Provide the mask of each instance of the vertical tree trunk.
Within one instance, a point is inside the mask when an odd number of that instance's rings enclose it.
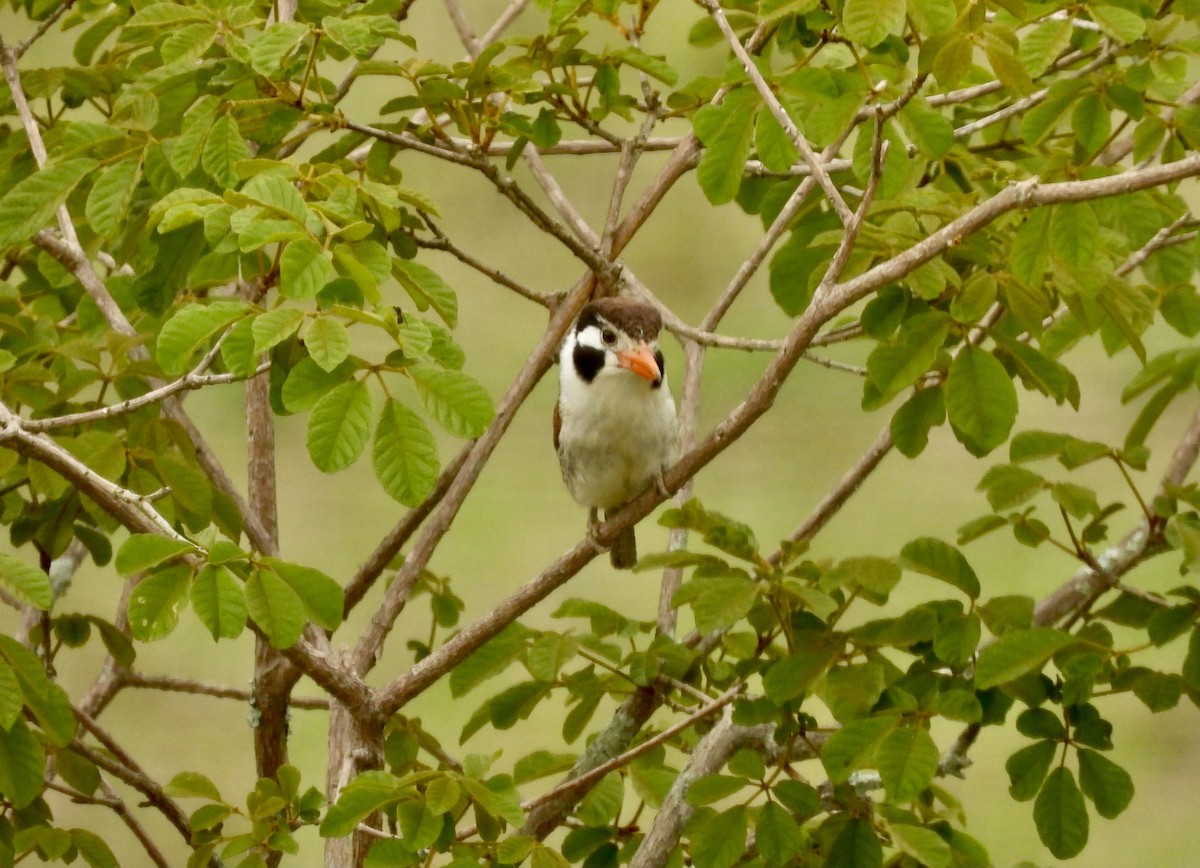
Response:
[[[342,788],[362,772],[383,767],[383,745],[384,719],[367,709],[351,709],[331,698],[329,718],[329,744],[326,789],[327,796],[331,804],[335,802]],[[325,847],[325,868],[362,868],[373,840],[369,835],[357,831],[347,837],[327,839]],[[368,825],[378,825],[379,815],[372,815],[363,821]]]

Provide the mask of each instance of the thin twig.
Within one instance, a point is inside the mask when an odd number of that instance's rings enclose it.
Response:
[[[825,168],[804,136],[787,113],[736,34],[729,22],[722,7],[714,0],[696,0],[708,13],[720,29],[733,52],[769,110],[799,152],[844,225],[848,226],[853,219],[853,215]]]
[[[511,278],[468,253],[456,244],[435,224],[427,218],[426,223],[434,235],[434,240],[419,238],[417,244],[425,248],[445,251],[466,265],[482,274],[493,282],[512,290],[519,295],[544,307],[550,307],[552,296],[537,291]]]
[[[45,434],[28,431],[24,425],[24,420],[0,402],[0,442],[27,458],[40,462],[70,482],[73,487],[86,494],[128,528],[136,532],[158,534],[193,546],[190,541],[177,532],[167,520],[155,509],[147,496],[138,494],[116,484],[97,473]]]
[[[521,807],[528,812],[542,805],[564,799],[569,800],[611,772],[627,765],[639,757],[674,737],[724,707],[742,692],[744,684],[738,683],[687,716],[630,749],[591,769],[567,780],[542,795],[523,801]],[[457,835],[460,841],[474,833],[475,829],[469,829]]]
[[[191,832],[185,812],[167,795],[159,784],[147,775],[118,742],[91,717],[78,709],[74,709],[77,719],[104,747],[104,751],[96,750],[76,736],[72,743],[72,749],[80,753],[95,764],[121,780],[144,795],[149,803],[159,811],[181,834],[186,842],[191,842]]]
[[[217,344],[193,370],[179,379],[131,399],[92,410],[48,418],[23,420],[22,426],[30,432],[44,432],[106,420],[157,403],[165,398],[181,392],[200,389],[209,386],[239,382],[248,378],[229,373],[213,374],[202,374],[219,348]],[[264,373],[269,369],[269,362],[264,362],[251,376]]]
[[[249,690],[231,687],[226,685],[208,683],[167,675],[149,675],[127,670],[121,677],[123,684],[129,687],[197,695],[248,702],[253,699],[253,693]],[[290,704],[292,708],[308,710],[328,710],[329,700],[323,697],[298,697],[291,699]]]
[[[443,4],[460,40],[473,57],[478,55],[481,46],[479,40],[474,33],[466,16],[457,0],[443,0]]]

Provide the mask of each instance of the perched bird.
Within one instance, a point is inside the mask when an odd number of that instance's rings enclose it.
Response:
[[[589,509],[589,527],[596,526],[598,509],[611,514],[654,482],[661,486],[662,472],[676,460],[677,429],[675,405],[668,386],[658,341],[662,325],[660,313],[651,304],[628,298],[602,298],[585,305],[560,350],[559,395],[554,414],[554,441],[564,481],[574,499]],[[637,559],[634,528],[624,530],[609,550],[612,564],[619,569],[631,568]]]

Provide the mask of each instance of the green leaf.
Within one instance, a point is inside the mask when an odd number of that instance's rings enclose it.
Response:
[[[369,437],[372,410],[370,393],[365,383],[354,380],[335,387],[316,402],[308,423],[307,446],[314,465],[323,472],[330,473],[342,470],[354,463],[362,452]]]
[[[221,101],[213,95],[204,95],[195,101],[183,117],[179,135],[171,142],[167,155],[172,168],[179,177],[187,177],[199,162],[204,141],[214,119],[215,113]]]
[[[252,68],[261,75],[269,78],[278,75],[283,62],[295,47],[309,32],[308,25],[292,21],[272,22],[250,46],[250,59]]]
[[[429,811],[434,814],[442,814],[452,810],[460,798],[461,790],[457,783],[449,776],[444,776],[433,779],[426,787],[424,797],[425,803]]]
[[[651,55],[633,46],[629,46],[616,51],[610,52],[608,56],[618,59],[624,63],[670,86],[674,86],[678,80],[678,72],[666,61],[664,57]]]
[[[813,685],[837,659],[843,649],[843,645],[824,633],[804,640],[799,640],[791,655],[773,664],[763,677],[764,692],[774,702],[781,705],[810,691]]]
[[[305,346],[314,362],[326,372],[332,371],[346,359],[349,354],[351,346],[347,328],[340,320],[329,317],[318,317],[309,325],[304,335]]]
[[[833,783],[844,783],[852,772],[869,764],[878,745],[899,723],[893,714],[851,721],[831,734],[822,748],[820,759]]]
[[[895,340],[885,344],[881,343],[870,355],[867,363],[868,377],[863,400],[864,409],[872,409],[881,406],[901,391],[908,388],[932,366],[947,337],[951,323],[950,318],[941,312],[933,311],[913,317],[905,322]]]
[[[97,178],[89,194],[85,207],[85,215],[96,233],[102,236],[114,235],[130,209],[130,203],[140,175],[140,161],[134,158],[128,158],[111,165],[104,169]]]
[[[1146,25],[1144,17],[1136,12],[1115,6],[1105,5],[1089,5],[1088,10],[1092,18],[1101,28],[1105,33],[1119,42],[1127,43],[1137,41],[1146,32]]]
[[[48,611],[53,601],[53,594],[49,576],[42,570],[28,565],[23,561],[9,554],[0,552],[0,584],[22,601],[42,611]]]
[[[1048,628],[1011,629],[981,651],[976,665],[975,682],[977,689],[985,689],[1007,683],[1027,673],[1039,670],[1054,653],[1076,642],[1072,636],[1059,630]]]
[[[184,372],[196,353],[233,322],[243,316],[248,310],[243,302],[231,300],[218,300],[207,303],[189,303],[181,308],[163,324],[157,339],[157,358],[160,366],[165,373],[175,375]]]
[[[677,592],[671,603],[676,606],[687,604],[692,608],[698,630],[705,633],[729,628],[747,615],[757,598],[757,588],[753,581],[743,574],[736,572],[730,572],[722,575],[693,577]]]
[[[233,325],[221,343],[221,357],[230,373],[238,377],[248,377],[256,370],[259,360],[254,351],[253,320],[244,317]]]
[[[1049,266],[1049,252],[1046,237],[1046,230],[1049,219],[1049,209],[1039,209],[1030,213],[1014,235],[1011,249],[1008,260],[1012,273],[1021,283],[1028,287],[1040,287],[1044,281],[1045,273]]]
[[[846,37],[852,41],[868,48],[875,46],[890,35],[900,36],[905,25],[906,4],[905,0],[847,0],[843,9],[843,27]]]
[[[19,682],[13,669],[4,660],[0,658],[0,730],[8,730],[21,715],[23,707],[23,698]]]
[[[1134,783],[1128,772],[1102,754],[1090,749],[1080,748],[1077,753],[1079,768],[1079,782],[1083,792],[1094,804],[1098,814],[1107,819],[1112,819],[1122,813],[1132,800],[1134,793]]]
[[[96,834],[86,830],[77,828],[69,830],[72,842],[79,853],[90,868],[120,868],[120,864],[105,841]]]
[[[895,446],[904,456],[912,458],[920,454],[927,446],[930,431],[944,422],[946,417],[941,386],[917,390],[896,412],[891,420],[889,429]]]
[[[982,590],[977,575],[964,556],[954,547],[940,540],[930,537],[922,537],[907,543],[900,552],[901,563],[907,569],[924,574],[947,583],[960,590],[972,599],[976,599]]]
[[[140,9],[126,22],[124,28],[126,32],[143,28],[174,28],[185,23],[207,20],[207,10],[202,7],[194,7],[170,3],[157,3],[148,5]]]
[[[783,17],[802,14],[818,6],[818,0],[760,0],[758,6],[760,15],[764,21],[774,21]]]
[[[274,648],[283,649],[291,647],[301,637],[305,624],[305,607],[299,595],[277,574],[269,570],[256,570],[246,582],[246,598],[249,614],[264,632]]]
[[[319,830],[322,837],[343,837],[351,833],[362,819],[403,797],[409,789],[403,785],[399,779],[389,773],[380,771],[368,771],[359,775],[341,789],[336,803],[330,807],[320,825]]]
[[[1072,483],[1054,483],[1051,488],[1052,497],[1068,514],[1077,519],[1085,519],[1100,513],[1100,508],[1096,493],[1092,490]]]
[[[926,868],[946,868],[951,865],[953,856],[950,845],[934,830],[919,826],[903,823],[891,823],[888,828],[894,845],[902,852],[913,858],[917,863]]]
[[[78,158],[47,166],[19,181],[0,199],[0,249],[19,243],[25,243],[50,222],[56,212],[83,178],[98,165],[94,159]]]
[[[1188,649],[1180,673],[1189,691],[1200,693],[1200,627],[1194,628],[1189,636]]]
[[[505,668],[527,647],[530,631],[521,625],[514,623],[485,643],[468,658],[453,669],[448,677],[451,696],[455,698],[461,697],[475,687],[497,674]]]
[[[882,845],[870,820],[854,817],[845,823],[829,848],[823,868],[879,868],[883,863]]]
[[[799,154],[791,140],[773,115],[768,111],[760,111],[757,115],[755,127],[755,149],[759,158],[768,169],[779,172],[785,172],[797,161]]]
[[[995,512],[1004,512],[1015,508],[1044,490],[1048,485],[1047,481],[1040,475],[1017,465],[1008,464],[994,466],[987,471],[976,488],[985,492],[989,503]]]
[[[799,825],[789,811],[774,802],[767,802],[760,810],[755,825],[755,839],[760,853],[768,866],[781,866],[788,862],[804,846],[804,837]]]
[[[988,271],[976,271],[964,281],[961,290],[951,301],[951,314],[959,323],[973,323],[984,317],[995,301],[997,294],[997,283],[992,273]]]
[[[956,34],[939,48],[932,62],[932,71],[940,88],[947,91],[956,86],[972,67],[974,47],[973,41],[963,34]]]
[[[1180,699],[1184,685],[1183,679],[1173,673],[1161,673],[1150,670],[1146,670],[1135,679],[1132,686],[1135,696],[1145,704],[1150,711],[1157,713],[1174,707]],[[1156,627],[1159,622],[1155,618],[1150,625],[1150,634],[1152,641],[1156,640]]]
[[[696,134],[705,146],[697,170],[697,181],[711,204],[718,205],[732,201],[741,186],[745,163],[749,153],[755,130],[754,117],[758,104],[758,96],[749,88],[732,92],[721,104],[704,106],[696,112],[693,122]]]
[[[512,784],[511,779],[504,775],[497,775],[484,783],[466,776],[462,781],[463,786],[467,789],[471,799],[484,811],[492,817],[505,820],[519,827],[524,820],[524,813],[520,806],[520,797]]]
[[[242,135],[237,122],[231,115],[226,114],[219,117],[209,130],[201,154],[201,164],[205,171],[216,183],[225,188],[233,188],[239,177],[236,168],[237,162],[251,158],[251,153]]]
[[[1015,801],[1028,801],[1037,795],[1058,752],[1058,744],[1051,740],[1040,740],[1015,751],[1004,764],[1010,781],[1009,793]]]
[[[185,565],[166,567],[147,577],[135,587],[130,597],[129,618],[131,633],[138,641],[150,641],[163,638],[173,630],[178,620],[178,612],[186,601],[189,582],[191,575],[191,568]]]
[[[184,771],[176,774],[168,783],[164,789],[167,795],[184,798],[200,798],[215,802],[221,802],[222,798],[216,785],[206,776],[200,772]]]
[[[1034,808],[1034,820],[1041,840],[1056,858],[1069,859],[1081,852],[1087,842],[1089,829],[1088,817],[1082,795],[1070,770],[1060,765],[1050,773],[1037,798]]]
[[[407,369],[417,389],[418,395],[427,412],[446,430],[460,437],[471,439],[480,436],[487,428],[494,416],[494,409],[490,395],[475,379],[461,371],[442,369],[428,364],[418,364]]]
[[[948,417],[956,436],[969,452],[977,457],[985,455],[1005,441],[1015,421],[1018,408],[1016,390],[1003,365],[990,353],[972,344],[963,347],[951,364],[945,385],[945,400]]]
[[[63,689],[48,678],[41,660],[31,651],[10,637],[0,634],[0,659],[6,661],[20,686],[19,693],[43,731],[46,739],[56,747],[65,747],[70,743],[76,732],[77,724],[71,701]]]
[[[574,16],[584,5],[587,0],[552,0],[549,22],[550,28],[554,30],[567,20]]]
[[[966,723],[980,723],[983,715],[982,705],[976,695],[971,691],[959,689],[951,689],[939,694],[932,707],[935,713],[950,720]]]
[[[1079,91],[1083,86],[1082,82],[1070,80],[1059,80],[1052,85],[1047,99],[1027,111],[1021,119],[1020,134],[1030,146],[1040,144],[1058,128],[1059,122],[1067,111],[1075,104]]]
[[[341,625],[344,605],[343,589],[333,578],[314,568],[267,557],[263,562],[270,570],[283,579],[302,601],[308,618],[324,629],[334,631]]]
[[[926,157],[936,160],[944,156],[954,145],[954,130],[950,121],[920,97],[911,100],[900,112],[899,119],[904,131]]]
[[[432,308],[449,328],[455,328],[458,320],[458,301],[454,290],[436,273],[422,264],[409,260],[393,259],[391,270],[396,279],[409,293],[422,311],[428,307]]]
[[[1099,94],[1091,93],[1083,97],[1072,112],[1071,123],[1072,130],[1086,154],[1096,153],[1107,141],[1111,132],[1111,120],[1108,108]]]
[[[254,340],[255,354],[262,354],[297,332],[304,319],[304,312],[294,307],[280,307],[259,315],[253,320],[252,333]]]
[[[28,727],[23,719],[18,719],[8,730],[0,729],[0,793],[17,808],[28,807],[42,791],[46,757],[44,748]]]
[[[910,0],[908,10],[913,19],[917,29],[923,34],[933,35],[949,30],[953,25],[958,15],[958,11],[953,0]]]
[[[207,565],[197,575],[192,584],[190,594],[192,605],[198,616],[215,640],[223,638],[237,638],[243,631],[248,614],[243,588],[230,571],[223,566]]]
[[[1027,389],[1035,389],[1052,398],[1060,405],[1065,401],[1078,410],[1080,399],[1079,384],[1073,372],[1027,343],[1000,338],[998,342],[1002,357],[1015,372]]]
[[[439,463],[436,445],[433,435],[418,415],[396,400],[389,398],[385,404],[376,430],[372,453],[372,463],[377,477],[388,494],[403,505],[414,507],[421,503],[433,489],[439,470]]]
[[[226,194],[229,201],[243,201],[243,197],[265,207],[280,217],[289,218],[302,225],[307,221],[311,213],[301,194],[293,182],[278,171],[267,171],[253,176],[235,196]]]
[[[1028,95],[1035,89],[1028,73],[1015,54],[1015,48],[1002,37],[994,33],[986,33],[981,43],[988,61],[997,78],[1007,90],[1019,95]]]
[[[895,802],[907,802],[914,798],[928,786],[937,770],[940,752],[926,728],[909,726],[895,729],[884,738],[876,750],[876,763],[889,798]]]
[[[695,827],[691,832],[690,856],[697,868],[731,868],[745,855],[748,826],[748,812],[744,806],[739,805],[719,813],[698,815],[703,817],[703,822],[693,823]]]
[[[1031,77],[1035,78],[1043,74],[1069,45],[1072,25],[1068,19],[1045,21],[1022,34],[1018,51],[1020,60]]]
[[[309,238],[301,238],[290,242],[286,245],[280,258],[280,293],[285,297],[298,300],[314,298],[336,275],[329,254],[318,244]]]
[[[356,364],[345,363],[329,373],[323,370],[310,358],[302,358],[290,371],[281,391],[281,399],[285,408],[292,413],[297,413],[312,409],[320,398],[337,386],[346,382],[356,369]]]
[[[844,559],[826,573],[826,581],[835,582],[849,589],[857,588],[862,591],[865,598],[878,605],[886,603],[889,595],[901,578],[901,571],[899,566],[893,559],[870,556],[859,556]]]
[[[1095,211],[1088,202],[1061,204],[1053,207],[1051,214],[1048,239],[1051,252],[1060,260],[1074,270],[1084,269],[1093,263],[1099,241],[1099,224]]]
[[[961,617],[947,617],[938,624],[934,638],[934,653],[944,662],[952,666],[963,666],[970,661],[978,645],[982,629],[978,616],[972,613]]]

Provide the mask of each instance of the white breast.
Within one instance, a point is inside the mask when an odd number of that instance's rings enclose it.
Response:
[[[559,456],[565,482],[572,496],[581,504],[590,508],[610,509],[623,504],[642,491],[667,467],[674,462],[676,454],[676,424],[674,403],[665,380],[656,390],[644,379],[627,371],[606,367],[588,384],[574,374],[569,357],[564,357],[560,370],[560,410]]]

